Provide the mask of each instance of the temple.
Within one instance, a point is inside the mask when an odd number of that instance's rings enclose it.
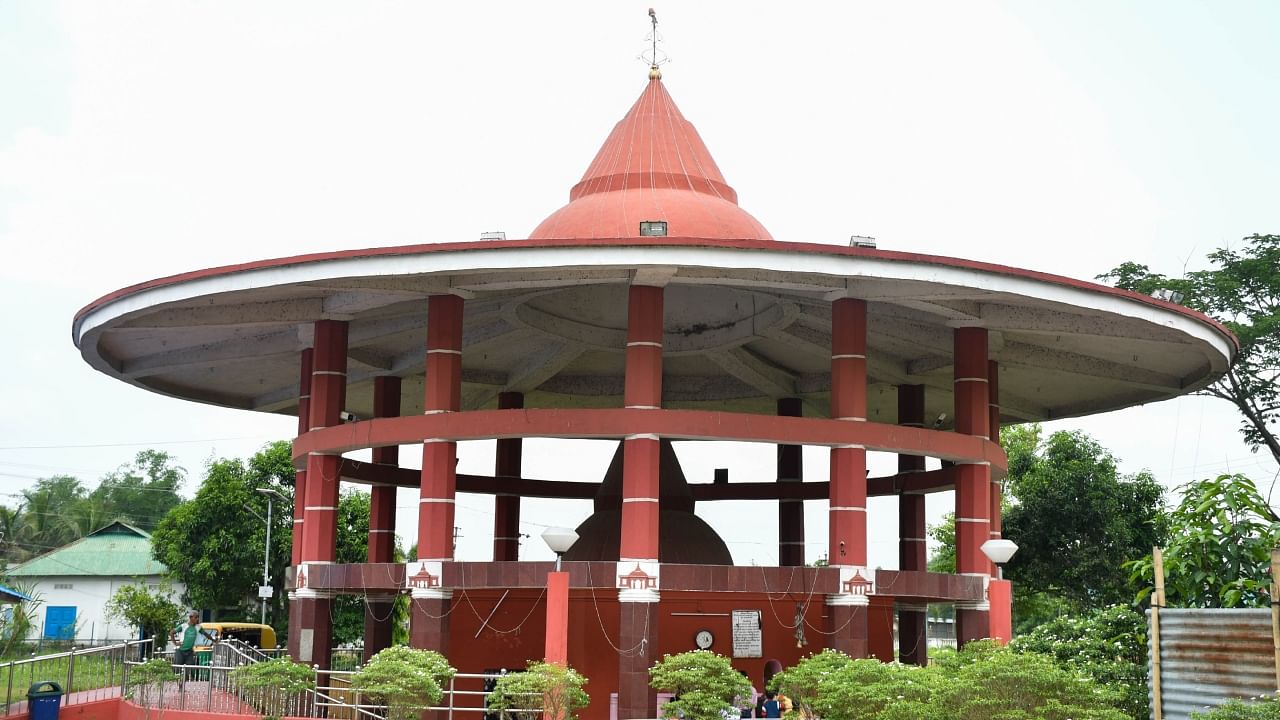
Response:
[[[869,241],[840,245],[775,240],[739,199],[655,72],[568,196],[526,239],[450,242],[313,254],[201,270],[128,287],[93,302],[76,316],[72,335],[85,361],[109,376],[170,397],[298,417],[289,650],[296,660],[329,667],[332,598],[351,593],[367,598],[366,655],[391,643],[389,605],[398,593],[412,597],[411,645],[441,651],[464,673],[514,667],[544,656],[549,634],[563,634],[568,663],[590,677],[588,719],[655,717],[647,670],[661,656],[702,646],[729,657],[759,685],[766,664],[787,666],[822,648],[910,663],[926,662],[926,610],[931,603],[954,604],[960,642],[1008,633],[1010,592],[980,548],[1000,533],[1000,491],[1007,464],[997,438],[1001,425],[1093,414],[1176,397],[1206,386],[1225,371],[1238,347],[1229,331],[1201,314],[1162,300],[1050,274],[961,259],[878,249]],[[523,497],[590,499],[595,507],[563,561],[568,587],[568,626],[547,628],[548,562],[525,562],[518,556]],[[716,529],[695,514],[700,504],[748,499],[778,510],[778,567],[736,566]],[[705,439],[776,445],[776,471],[768,482],[689,482],[671,444]],[[610,439],[619,445],[599,483],[524,477],[520,457],[524,438]],[[458,492],[495,495],[492,561],[464,563],[453,558],[454,503]],[[341,483],[369,485],[372,495],[367,563],[335,564],[335,517]],[[925,494],[955,491],[957,573],[926,570]],[[867,498],[897,498],[897,569],[868,567]],[[418,561],[393,563],[395,493],[400,486],[419,490]],[[805,502],[827,506],[827,566],[805,566]],[[492,476],[457,474],[458,441],[497,439]],[[801,449],[829,448],[830,477],[806,477]],[[898,472],[869,478],[867,452],[896,453]],[[400,466],[400,446],[422,447],[421,471]],[[372,448],[372,464],[346,457]]]

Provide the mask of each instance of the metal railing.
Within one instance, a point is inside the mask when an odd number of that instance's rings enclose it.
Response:
[[[218,664],[174,666],[175,680],[142,687],[129,688],[127,677],[128,663],[120,691],[137,705],[157,709],[193,710],[217,714],[260,714],[265,716],[323,718],[330,720],[385,720],[388,710],[384,704],[371,702],[350,686],[354,670],[314,670],[316,682],[314,690],[288,694],[272,688],[249,688],[240,686],[232,672],[238,667],[263,659],[267,656],[254,648],[240,647],[232,643],[220,643],[213,652]],[[501,675],[457,673],[450,681],[439,704],[420,708],[444,713],[452,720],[455,714],[483,714],[489,712],[485,705],[486,684]],[[512,710],[511,714],[540,712],[535,710]]]
[[[151,639],[139,641],[129,641],[111,645],[49,654],[0,663],[0,669],[6,689],[3,714],[25,711],[26,694],[30,686],[38,682],[52,681],[61,684],[64,692],[62,705],[75,705],[119,696],[127,662],[146,655],[151,646]]]

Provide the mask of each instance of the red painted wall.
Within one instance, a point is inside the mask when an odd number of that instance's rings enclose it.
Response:
[[[762,689],[764,663],[776,658],[786,668],[825,647],[825,598],[822,594],[790,593],[697,593],[662,590],[658,621],[658,639],[655,658],[696,649],[694,637],[699,630],[708,629],[715,637],[710,650],[726,656],[732,656],[731,614],[733,610],[761,610],[763,624],[762,657],[734,659],[734,667],[747,672],[756,690]],[[541,591],[530,589],[512,590],[503,598],[504,590],[460,590],[455,590],[450,621],[450,662],[462,673],[476,673],[495,668],[520,669],[530,660],[543,659],[546,605]],[[618,593],[613,589],[575,590],[570,595],[568,653],[570,666],[586,675],[591,703],[582,716],[586,720],[608,720],[611,694],[617,691]],[[893,613],[891,601],[874,604],[869,613],[872,654],[886,660],[893,660],[892,629]],[[798,647],[794,623],[797,603],[804,605],[804,635],[808,645]],[[457,689],[480,690],[480,682],[459,680]],[[482,697],[470,696],[478,706]]]

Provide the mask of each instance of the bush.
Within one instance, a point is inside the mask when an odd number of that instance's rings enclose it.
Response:
[[[526,670],[505,674],[498,679],[493,691],[487,696],[486,701],[490,710],[500,713],[503,718],[516,718],[520,720],[539,720],[544,716],[560,720],[576,720],[576,711],[587,706],[590,698],[582,688],[587,682],[585,677],[573,670],[557,664],[534,662]]]
[[[749,680],[733,668],[729,659],[706,650],[697,650],[674,655],[666,655],[650,669],[651,687],[673,693],[676,697],[661,708],[662,716],[666,718],[685,718],[689,720],[722,720],[727,714],[738,715],[735,704],[751,694],[752,688]]]
[[[819,692],[825,684],[831,681],[835,673],[854,662],[849,656],[837,650],[827,649],[815,655],[811,655],[803,659],[796,665],[778,674],[770,681],[768,689],[785,695],[792,700],[794,710],[803,718],[828,717],[835,718],[834,709],[819,701]]]
[[[265,690],[259,697],[262,705],[258,708],[265,716],[276,717],[282,716],[290,706],[290,701],[296,694],[315,689],[315,670],[305,665],[293,662],[290,658],[280,657],[235,668],[230,674],[233,681],[244,690]]]
[[[416,720],[423,709],[442,700],[444,686],[456,672],[442,655],[434,651],[414,649],[403,646],[395,646],[385,649],[373,656],[366,665],[351,677],[351,688],[388,707],[388,720]]]
[[[1027,634],[1014,639],[1010,647],[1017,652],[1032,652],[1051,656],[1062,666],[1087,675],[1099,683],[1110,686],[1122,694],[1121,708],[1136,720],[1145,720],[1148,716],[1146,619],[1142,614],[1127,606],[1110,606],[1083,617],[1065,616],[1044,624]]]
[[[1246,702],[1239,700],[1231,700],[1226,703],[1206,712],[1193,712],[1191,716],[1192,720],[1280,720],[1280,698],[1270,697],[1253,702]]]
[[[1117,708],[1123,697],[1113,689],[1076,672],[1059,666],[1052,657],[1031,653],[1015,653],[990,641],[972,642],[959,651],[938,651],[929,667],[883,663],[867,659],[853,660],[829,651],[810,657],[776,677],[772,687],[793,694],[796,718],[820,717],[824,720],[1068,720],[1126,720],[1126,714]]]

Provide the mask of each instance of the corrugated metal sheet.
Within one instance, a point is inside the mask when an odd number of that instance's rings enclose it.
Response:
[[[1275,693],[1276,683],[1270,609],[1165,609],[1160,612],[1163,716],[1166,720],[1189,720],[1191,712],[1218,705],[1231,698],[1246,698]]]

